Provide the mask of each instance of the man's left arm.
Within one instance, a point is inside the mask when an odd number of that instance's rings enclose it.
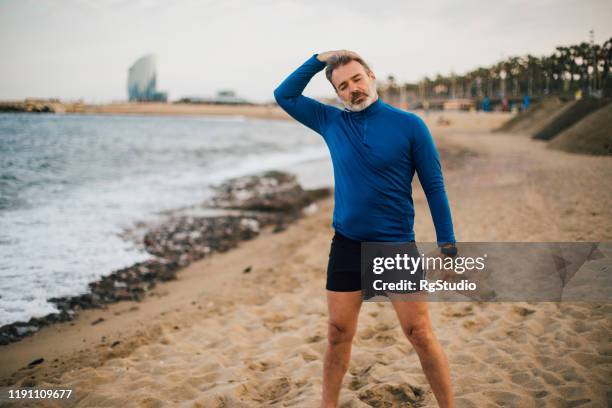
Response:
[[[424,190],[429,205],[436,232],[438,246],[444,246],[444,244],[455,243],[455,239],[450,208],[447,196],[445,189],[439,155],[429,129],[423,120],[415,114],[414,119],[412,138],[412,158],[421,184]]]

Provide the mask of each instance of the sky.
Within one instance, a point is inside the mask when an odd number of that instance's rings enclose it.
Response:
[[[600,44],[612,36],[612,0],[472,0],[408,1],[386,0],[222,0],[0,0],[0,100],[13,100],[28,97],[55,98],[100,103],[127,99],[127,69],[141,56],[152,53],[157,56],[157,89],[169,92],[170,101],[185,96],[213,96],[221,89],[233,89],[240,96],[256,102],[272,101],[274,88],[297,67],[315,53],[339,49],[350,49],[362,55],[380,79],[392,74],[401,82],[415,82],[424,77],[453,72],[460,74],[480,66],[488,66],[508,55],[550,55],[558,45],[569,45],[589,40],[589,30],[594,29],[595,41]],[[305,93],[316,97],[332,97],[334,91],[321,73],[311,81]]]

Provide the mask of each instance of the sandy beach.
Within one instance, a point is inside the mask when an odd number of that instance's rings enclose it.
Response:
[[[329,251],[333,199],[319,201],[316,210],[277,234],[267,229],[255,239],[241,243],[238,248],[194,263],[179,272],[178,280],[161,284],[142,302],[117,302],[102,310],[85,310],[72,322],[56,324],[18,342],[0,348],[0,376],[3,385],[72,389],[76,397],[71,402],[80,407],[316,407],[319,400],[323,356],[326,346],[325,268]],[[450,124],[441,125],[440,114],[418,112],[427,121],[441,154],[457,241],[612,241],[611,158],[585,156],[547,149],[545,144],[521,135],[490,132],[510,117],[506,114],[446,113],[442,115]],[[506,303],[430,303],[435,332],[449,357],[457,407],[604,407],[612,402],[611,304],[575,303]],[[415,351],[403,335],[390,303],[363,303],[349,369],[341,392],[340,407],[436,407],[435,400],[422,372]],[[435,241],[435,233],[425,197],[420,187],[415,189],[415,230],[418,241]],[[287,117],[275,108],[259,107],[255,117]],[[228,113],[220,107],[211,114],[247,115],[240,109]],[[45,360],[29,369],[27,364],[41,357]],[[8,406],[29,406],[22,401]],[[63,406],[50,401],[47,406]]]
[[[256,118],[275,119],[289,119],[288,115],[276,105],[225,105],[203,104],[186,104],[176,103],[172,104],[162,103],[111,103],[113,104],[95,105],[86,105],[80,110],[76,107],[75,112],[90,114],[112,114],[161,115],[197,115],[220,116],[240,116]]]
[[[33,112],[48,112],[62,114],[120,115],[193,116],[238,116],[265,119],[289,119],[288,115],[280,108],[274,104],[207,104],[144,102],[118,102],[99,104],[87,104],[80,102],[66,102],[54,100],[38,100],[34,99],[22,101],[0,101],[0,111]]]

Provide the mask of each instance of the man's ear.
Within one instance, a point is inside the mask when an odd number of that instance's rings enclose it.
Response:
[[[376,80],[376,77],[373,71],[369,71],[368,74],[368,75],[371,79]]]

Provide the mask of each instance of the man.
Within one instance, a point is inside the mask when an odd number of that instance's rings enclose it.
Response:
[[[325,356],[321,408],[336,407],[343,378],[348,368],[352,343],[362,302],[360,262],[361,241],[402,242],[414,241],[413,223],[414,217],[411,183],[416,170],[426,195],[436,230],[438,244],[443,248],[443,252],[452,251],[455,240],[449,206],[444,186],[438,153],[425,123],[416,115],[391,107],[378,98],[374,73],[355,52],[341,50],[315,54],[290,75],[274,92],[278,104],[292,117],[321,135],[329,147],[334,170],[335,188],[335,203],[333,221],[335,233],[331,246],[326,285],[329,315],[328,332],[328,348]],[[426,301],[417,294],[414,302],[391,300],[403,331],[417,352],[423,369],[440,407],[453,407],[451,381],[447,359],[433,332]],[[327,77],[346,109],[342,110],[301,95],[312,77],[325,68]]]

